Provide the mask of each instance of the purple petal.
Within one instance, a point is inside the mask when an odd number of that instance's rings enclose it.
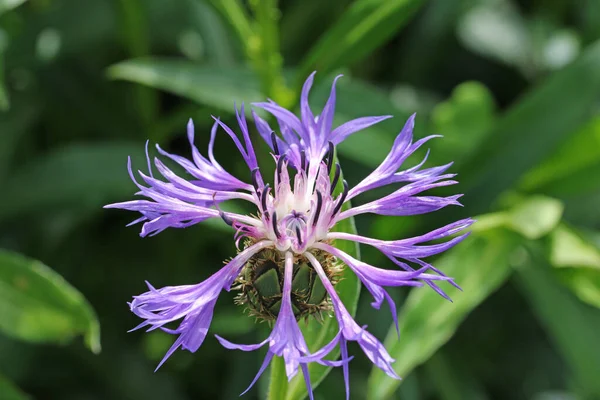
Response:
[[[364,117],[355,119],[347,122],[334,129],[331,133],[329,140],[335,145],[339,144],[343,141],[349,136],[354,133],[367,128],[380,122],[384,120],[393,117],[391,116],[375,116],[373,117]]]

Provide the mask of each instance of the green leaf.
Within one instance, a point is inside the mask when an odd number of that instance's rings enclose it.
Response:
[[[209,67],[188,61],[173,59],[148,58],[150,59],[137,59],[124,61],[109,67],[107,73],[110,78],[130,81],[166,91],[189,99],[201,104],[211,106],[228,113],[233,113],[234,102],[239,106],[243,102],[247,104],[265,99],[260,90],[258,78],[255,74],[246,68],[238,67]],[[250,108],[248,106],[245,111],[249,112]]]
[[[34,158],[31,163],[9,176],[2,190],[4,195],[0,197],[0,220],[11,217],[41,210],[46,210],[50,207],[67,207],[86,210],[98,210],[109,201],[132,195],[135,189],[127,173],[127,157],[132,155],[134,168],[145,169],[146,163],[143,157],[143,144],[113,142],[109,144],[76,144],[56,150],[43,157]]]
[[[483,148],[478,151],[461,170],[464,176],[463,181],[467,185],[466,196],[471,199],[470,206],[471,212],[477,213],[484,212],[498,196],[502,192],[516,183],[523,173],[535,166],[549,154],[562,142],[589,119],[600,90],[600,42],[595,42],[587,48],[581,57],[563,69],[551,75],[538,87],[526,95],[501,118],[493,127]]]
[[[555,270],[555,273],[562,284],[569,288],[580,300],[593,306],[600,308],[600,270],[592,268],[571,268],[565,269]]]
[[[43,343],[50,342],[64,344],[81,333],[88,348],[95,353],[100,352],[100,326],[92,307],[81,294],[58,274],[40,262],[6,250],[0,250],[0,330],[10,336],[26,341]]]
[[[23,392],[16,386],[4,376],[0,374],[0,392],[2,400],[27,400],[31,398]]]
[[[537,239],[547,234],[554,229],[560,221],[564,207],[562,203],[558,200],[542,196],[533,196],[526,199],[510,210],[508,223],[509,227],[521,234],[529,239]]]
[[[522,289],[522,293],[529,302],[539,320],[569,367],[578,386],[578,391],[582,398],[597,398],[600,394],[600,363],[600,348],[597,344],[600,327],[600,312],[583,304],[576,299],[559,283],[546,263],[542,254],[542,249],[532,247],[535,260],[526,268],[521,268],[516,276]]]
[[[512,230],[530,239],[537,239],[550,233],[559,223],[563,213],[564,207],[561,201],[545,196],[537,195],[528,197],[520,198],[514,206],[507,210],[494,213],[485,214],[477,217],[477,222],[473,227],[473,232],[478,232],[500,227]]]
[[[551,238],[551,244],[550,261],[553,266],[558,267],[586,267],[596,269],[600,272],[600,250],[592,243],[585,238],[584,233],[568,226],[564,224],[560,224],[552,233]]]
[[[0,0],[0,15],[1,15],[10,10],[13,9],[26,2],[26,0]]]
[[[300,373],[288,383],[282,358],[274,357],[271,366],[271,379],[269,389],[269,400],[301,400],[307,396],[307,389],[303,378]],[[301,329],[310,351],[313,352],[321,348],[332,340],[339,330],[335,317],[324,318],[323,324],[311,318],[307,325],[302,324]],[[344,268],[339,282],[336,286],[337,293],[352,316],[356,313],[360,289],[360,281],[349,268]],[[311,379],[313,390],[319,385],[330,371],[332,367],[327,367],[314,363],[310,363],[308,368]],[[340,241],[335,243],[336,247],[355,258],[360,259],[359,247],[357,243],[348,241]],[[338,223],[332,230],[351,233],[356,233],[354,218],[348,218]],[[342,188],[342,179],[340,179],[334,193],[339,194]],[[335,350],[331,354],[334,360],[339,354],[339,350]],[[344,210],[350,207],[349,201],[343,205]]]
[[[40,112],[39,101],[31,96],[22,95],[18,95],[13,97],[13,107],[9,112],[0,114],[0,132],[2,132],[2,146],[0,146],[0,180],[4,180],[6,175],[8,174],[9,168],[20,142],[27,137],[28,132],[31,132],[31,128],[38,120]]]
[[[5,112],[9,110],[10,106],[10,99],[9,95],[8,90],[5,83],[5,55],[4,57],[5,44],[1,42],[6,40],[4,31],[0,30],[0,111]]]
[[[225,19],[235,31],[238,37],[240,43],[244,46],[248,46],[249,38],[254,35],[250,23],[250,19],[244,7],[239,0],[207,0]]]
[[[491,92],[482,84],[478,82],[466,82],[457,86],[449,99],[439,104],[434,108],[431,116],[433,133],[443,135],[443,140],[438,140],[431,142],[431,150],[437,160],[455,160],[458,164],[468,155],[472,153],[483,141],[485,133],[489,131],[495,121],[495,102]]]
[[[530,192],[538,191],[548,192],[553,195],[559,195],[579,193],[585,193],[590,189],[598,189],[600,185],[600,180],[588,178],[592,176],[600,176],[600,118],[596,117],[566,140],[562,144],[550,157],[523,176],[519,184],[519,189]]]
[[[555,274],[562,283],[567,287],[581,300],[600,309],[600,248],[587,237],[586,232],[561,224],[552,232],[551,239],[550,262],[555,268]]]
[[[353,2],[336,23],[330,28],[326,32],[312,48],[299,68],[298,75],[299,81],[303,81],[313,70],[318,70],[322,75],[342,66],[346,66],[362,59],[394,35],[399,29],[405,25],[422,4],[422,0],[358,0]]]
[[[464,242],[435,261],[435,266],[454,279],[464,290],[463,292],[447,284],[442,287],[454,301],[450,303],[428,287],[413,289],[399,315],[400,339],[398,338],[395,327],[391,327],[384,343],[390,354],[396,361],[393,365],[395,371],[402,377],[406,377],[414,368],[427,360],[443,345],[449,340],[466,316],[504,283],[511,273],[511,265],[518,257],[522,240],[519,236],[502,229],[493,229],[488,231],[475,233]],[[391,398],[401,382],[390,378],[377,368],[373,368],[369,379],[368,398],[380,400]]]
[[[486,399],[485,392],[481,384],[468,370],[468,365],[457,363],[442,350],[441,350],[428,360],[424,367],[427,376],[427,380],[430,381],[436,392],[437,398],[441,400],[462,400],[466,399],[481,400]]]

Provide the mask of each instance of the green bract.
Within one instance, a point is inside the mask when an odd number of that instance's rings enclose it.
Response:
[[[277,318],[281,305],[283,285],[284,260],[276,249],[265,249],[248,261],[238,279],[239,286],[235,287],[241,291],[236,300],[238,304],[246,305],[249,313],[263,320],[271,321]],[[297,257],[294,261],[292,288],[292,307],[297,320],[313,315],[319,320],[322,316],[322,312],[331,310],[331,305],[325,289],[314,269],[304,257]],[[335,258],[318,251],[314,255],[318,258],[331,280],[335,282],[339,267],[334,265]]]

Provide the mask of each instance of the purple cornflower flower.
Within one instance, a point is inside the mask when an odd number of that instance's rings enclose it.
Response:
[[[379,309],[385,299],[388,303],[397,326],[395,304],[384,287],[429,285],[443,296],[447,297],[435,281],[455,282],[422,259],[447,250],[465,238],[467,232],[443,242],[438,240],[457,234],[472,223],[472,219],[464,219],[415,238],[386,241],[331,230],[339,221],[364,213],[394,216],[416,215],[435,211],[449,205],[459,205],[458,196],[440,197],[419,195],[426,190],[456,183],[446,171],[451,165],[422,169],[425,160],[410,169],[400,170],[401,164],[432,136],[413,142],[414,115],[410,117],[396,139],[390,152],[381,165],[352,189],[344,180],[342,193],[334,194],[341,175],[340,165],[334,162],[334,147],[350,135],[383,120],[389,116],[359,118],[332,129],[335,101],[335,80],[329,98],[320,115],[315,118],[307,102],[313,80],[314,72],[304,84],[301,97],[301,119],[273,102],[253,104],[272,114],[279,124],[279,137],[266,122],[253,112],[256,129],[271,148],[276,168],[272,186],[263,179],[251,141],[243,109],[235,112],[242,139],[217,118],[212,128],[207,159],[194,145],[194,128],[191,119],[188,125],[188,137],[192,150],[192,160],[168,153],[157,146],[159,153],[180,165],[191,176],[186,179],[175,174],[157,157],[153,164],[165,180],[154,178],[148,155],[148,174],[138,171],[144,184],[138,183],[128,162],[129,174],[146,199],[113,204],[105,206],[141,212],[142,217],[132,223],[143,222],[141,236],[153,235],[171,227],[186,227],[210,218],[221,218],[234,228],[236,245],[243,245],[239,254],[213,275],[199,284],[156,289],[148,283],[149,291],[134,298],[130,305],[132,311],[145,321],[135,328],[161,329],[178,337],[158,367],[179,347],[195,353],[207,335],[216,301],[222,290],[239,289],[238,303],[246,305],[250,313],[262,319],[274,321],[272,333],[261,343],[254,345],[237,345],[217,336],[225,348],[251,351],[268,344],[267,355],[250,389],[274,356],[284,357],[288,380],[302,370],[311,400],[312,392],[307,364],[311,362],[343,367],[347,397],[349,393],[349,383],[347,341],[356,341],[370,360],[391,377],[398,378],[391,365],[393,360],[379,340],[355,322],[336,293],[335,286],[340,270],[346,266],[355,273],[374,298],[373,307]],[[333,311],[340,331],[329,344],[311,354],[298,325],[298,319],[311,317],[322,318],[322,311]],[[214,159],[213,148],[218,128],[222,128],[233,141],[249,168],[250,183],[232,176]],[[373,246],[394,262],[401,270],[381,269],[358,260],[334,246],[341,239]],[[344,207],[353,198],[371,189],[398,183],[404,184],[389,195],[356,207]],[[220,210],[219,203],[234,199],[242,199],[254,204],[258,211],[257,216],[244,215]],[[342,356],[340,362],[323,359],[339,344]],[[177,329],[169,329],[164,325],[182,319]],[[436,240],[437,244],[424,244]]]

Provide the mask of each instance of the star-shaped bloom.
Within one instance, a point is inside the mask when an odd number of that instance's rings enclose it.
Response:
[[[300,117],[273,102],[253,104],[270,113],[278,123],[278,131],[273,130],[267,122],[252,112],[257,131],[271,148],[275,167],[273,181],[267,182],[261,172],[251,139],[243,108],[235,112],[241,137],[217,118],[212,128],[207,156],[202,155],[194,144],[194,127],[191,119],[186,131],[192,151],[191,159],[168,153],[157,146],[159,153],[185,169],[186,177],[178,176],[158,158],[154,158],[154,167],[162,177],[155,177],[148,156],[148,173],[138,171],[141,183],[136,178],[129,162],[129,174],[144,198],[105,206],[140,212],[141,216],[132,223],[143,222],[141,236],[154,235],[168,228],[184,228],[211,218],[220,218],[232,227],[235,244],[242,248],[238,255],[206,280],[196,284],[156,289],[148,283],[149,291],[133,298],[130,309],[144,321],[135,328],[161,329],[178,337],[158,367],[179,347],[195,353],[206,338],[217,299],[222,290],[239,289],[238,303],[244,304],[252,315],[274,322],[271,334],[261,343],[254,345],[235,344],[221,337],[216,337],[225,348],[249,351],[268,345],[267,355],[251,387],[266,368],[273,357],[283,357],[289,380],[301,369],[312,399],[308,364],[314,362],[343,368],[348,399],[349,393],[349,368],[348,341],[355,341],[371,361],[391,377],[398,378],[392,366],[393,360],[380,341],[354,320],[337,294],[335,287],[341,270],[349,267],[374,298],[373,307],[379,309],[385,299],[397,325],[395,303],[386,291],[388,287],[428,285],[443,296],[447,297],[438,284],[441,280],[457,285],[424,259],[445,251],[463,240],[469,233],[462,233],[473,221],[469,219],[461,220],[417,237],[394,240],[382,240],[333,230],[340,221],[365,213],[395,217],[430,213],[450,205],[459,205],[459,195],[444,197],[424,195],[430,189],[455,184],[454,175],[446,172],[451,165],[423,168],[426,158],[416,166],[402,170],[404,161],[433,136],[413,141],[414,115],[410,117],[398,135],[388,155],[377,168],[352,188],[341,178],[341,167],[334,159],[335,146],[352,134],[388,118],[384,116],[358,118],[333,128],[336,94],[334,81],[329,99],[320,114],[316,117],[307,102],[313,80],[313,73],[304,84],[300,104]],[[311,354],[297,321],[310,317],[331,318],[327,311],[332,311],[339,327],[338,333],[329,344]],[[234,143],[249,169],[245,179],[237,178],[224,169],[214,157],[214,142],[220,128]],[[350,241],[374,247],[391,260],[399,269],[382,269],[355,258],[335,246],[341,241]],[[355,207],[350,207],[350,200],[368,191],[385,186],[394,188],[390,194]],[[219,205],[230,200],[245,200],[257,208],[253,216],[223,211]],[[325,360],[326,356],[339,346],[342,356],[340,361]],[[166,328],[166,324],[181,320],[177,329]]]

